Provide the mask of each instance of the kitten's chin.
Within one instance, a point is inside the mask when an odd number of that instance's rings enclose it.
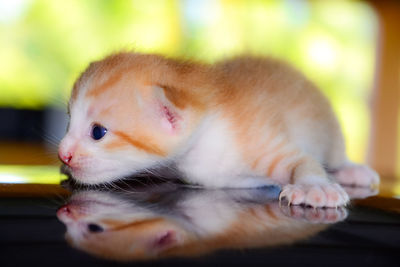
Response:
[[[85,185],[90,185],[103,184],[113,182],[118,180],[125,176],[115,173],[102,171],[104,172],[91,173],[80,170],[75,170],[71,169],[69,173],[70,175],[77,183]]]

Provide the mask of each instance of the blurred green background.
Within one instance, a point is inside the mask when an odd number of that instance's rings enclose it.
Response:
[[[184,57],[209,62],[243,53],[273,56],[290,62],[318,85],[331,101],[343,127],[349,155],[352,160],[363,162],[366,152],[370,122],[368,101],[373,83],[378,21],[373,9],[366,3],[357,1],[217,1],[135,0],[84,0],[53,1],[49,0],[0,0],[0,107],[7,108],[39,110],[45,108],[64,109],[73,83],[89,62],[121,49],[131,49],[144,52],[155,52],[176,57]]]

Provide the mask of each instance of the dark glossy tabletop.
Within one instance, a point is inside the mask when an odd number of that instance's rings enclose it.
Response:
[[[377,192],[347,188],[355,199],[346,209],[315,209],[297,206],[288,206],[277,201],[280,188],[272,187],[249,190],[207,190],[169,183],[129,184],[124,183],[114,188],[77,188],[67,181],[62,186],[41,184],[0,184],[0,222],[1,266],[26,266],[34,264],[57,266],[114,266],[121,261],[123,265],[202,266],[224,265],[263,266],[400,266],[398,256],[400,252],[400,200],[394,197],[381,196],[364,197]]]

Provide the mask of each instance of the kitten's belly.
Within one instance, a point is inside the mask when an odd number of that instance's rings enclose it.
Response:
[[[178,168],[184,175],[189,182],[203,185],[209,187],[227,187],[231,186],[235,179],[239,179],[246,173],[251,174],[251,171],[245,163],[239,150],[236,146],[232,133],[227,122],[217,116],[212,116],[206,120],[202,126],[198,130],[197,136],[188,150],[177,163]]]

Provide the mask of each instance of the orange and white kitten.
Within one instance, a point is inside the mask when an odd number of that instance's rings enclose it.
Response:
[[[340,128],[329,103],[311,82],[285,64],[271,59],[246,57],[241,57],[210,65],[168,59],[161,56],[135,53],[118,53],[91,64],[75,83],[69,104],[70,121],[68,130],[59,147],[59,157],[65,163],[70,174],[80,183],[89,184],[107,183],[149,169],[165,166],[174,167],[187,182],[208,187],[250,188],[273,184],[282,185],[281,198],[286,198],[291,205],[304,204],[316,207],[334,207],[346,204],[349,200],[348,195],[337,183],[365,186],[379,183],[379,176],[367,166],[357,165],[348,161]]]
[[[335,209],[307,208],[300,206],[280,206],[276,199],[277,192],[268,188],[263,189],[233,190],[199,190],[177,189],[163,192],[127,193],[92,191],[74,193],[69,202],[58,210],[57,217],[67,226],[66,239],[74,247],[100,257],[124,261],[131,260],[158,258],[174,256],[197,256],[223,249],[239,249],[289,244],[308,238],[329,227],[329,224],[344,220],[348,212],[342,208]]]

